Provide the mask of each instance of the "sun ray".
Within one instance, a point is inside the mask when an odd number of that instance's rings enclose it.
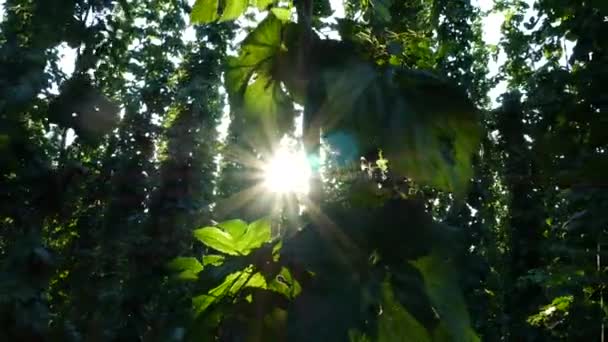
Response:
[[[293,151],[285,147],[280,147],[274,154],[272,158],[268,161],[264,167],[264,184],[269,191],[276,193],[295,193],[304,195],[308,193],[311,173],[310,167],[307,159],[305,155],[302,151]]]
[[[307,198],[303,198],[303,203],[313,224],[317,227],[318,232],[321,236],[331,242],[335,242],[332,244],[340,251],[337,255],[341,256],[341,260],[344,264],[356,269],[355,262],[363,257],[365,257],[357,244],[346,234],[338,226],[332,219],[323,212],[318,204],[314,203]]]

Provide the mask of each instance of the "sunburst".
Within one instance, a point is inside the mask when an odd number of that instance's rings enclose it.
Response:
[[[285,146],[281,146],[265,164],[263,168],[263,184],[268,191],[279,194],[289,194],[304,195],[308,194],[311,172],[308,160],[305,154],[302,150],[295,150]]]

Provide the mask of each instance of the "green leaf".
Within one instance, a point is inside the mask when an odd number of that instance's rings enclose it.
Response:
[[[260,10],[265,10],[271,5],[275,3],[275,0],[253,0],[253,3],[254,1],[256,7]]]
[[[277,132],[277,135],[284,132],[292,126],[293,118],[293,106],[291,100],[281,87],[280,83],[273,80],[272,76],[266,73],[257,73],[249,80],[255,80],[246,89],[243,98],[243,108],[246,114],[246,119],[257,127],[257,129],[263,129],[270,132]]]
[[[404,105],[410,112],[401,130],[403,139],[395,139],[391,145],[391,154],[387,153],[387,158],[393,161],[392,165],[400,172],[422,184],[430,185],[442,190],[453,192],[456,197],[462,198],[473,175],[472,159],[479,146],[481,132],[477,111],[467,98],[466,94],[445,81],[425,73],[406,72],[400,77],[401,88],[406,96]],[[399,142],[403,148],[398,148]]]
[[[208,308],[212,304],[217,301],[221,300],[225,295],[229,294],[231,289],[240,281],[241,285],[246,280],[244,276],[244,271],[240,271],[227,275],[221,284],[210,290],[205,294],[194,297],[192,301],[193,303],[195,314],[199,314]]]
[[[219,0],[197,0],[193,7],[190,18],[192,24],[204,24],[217,21],[222,22],[236,19],[244,13],[248,6],[248,0],[225,0],[224,6],[221,10],[221,15],[218,15],[219,5]]]
[[[200,314],[201,313],[207,309],[212,303],[216,301],[216,297],[212,295],[203,294],[203,295],[196,296],[192,298],[192,302],[194,311],[196,315]]]
[[[265,289],[267,288],[267,283],[264,277],[261,273],[258,272],[253,275],[247,282],[245,286],[246,287],[258,288]]]
[[[232,109],[243,119],[246,130],[243,135],[253,140],[265,138],[263,135],[277,136],[292,128],[295,113],[291,100],[274,76],[277,65],[277,56],[284,48],[282,44],[282,22],[273,15],[268,15],[245,39],[241,45],[238,57],[231,57],[227,59],[226,76],[226,87]]]
[[[253,267],[247,267],[246,269],[229,274],[224,279],[221,284],[210,290],[205,294],[197,296],[193,298],[193,303],[195,314],[197,315],[206,310],[209,306],[218,301],[220,301],[226,296],[233,296],[243,289],[249,287],[267,289],[266,281],[261,273],[257,273],[253,274]]]
[[[177,257],[171,261],[168,265],[169,269],[180,272],[177,277],[180,279],[189,280],[193,280],[197,279],[197,274],[203,270],[203,266],[196,258],[192,257]]]
[[[248,6],[248,0],[225,0],[225,6],[222,14],[219,20],[221,22],[236,19],[244,13]]]
[[[251,250],[259,247],[263,244],[271,240],[271,224],[270,219],[264,218],[250,223],[245,234],[237,241],[238,250],[244,254],[248,254]]]
[[[471,328],[466,303],[457,282],[458,277],[455,273],[455,269],[452,264],[438,253],[435,252],[430,255],[411,262],[423,275],[425,284],[426,291],[430,298],[433,306],[438,313],[441,323],[434,332],[434,340],[438,341],[475,342],[480,340]]]
[[[195,237],[209,247],[221,252],[232,255],[239,255],[235,242],[230,234],[218,228],[214,227],[205,227],[194,231]]]
[[[328,113],[324,131],[330,138],[333,133],[347,135],[352,142],[347,147],[354,148],[362,155],[374,149],[382,149],[392,172],[411,179],[421,184],[429,185],[441,190],[453,192],[456,197],[464,196],[468,184],[473,175],[472,158],[478,148],[481,133],[477,111],[467,98],[465,93],[443,80],[428,73],[397,68],[392,75],[378,72],[373,66],[362,63],[345,65],[344,70],[332,70],[325,73],[325,84],[329,84],[326,107]],[[342,146],[331,146],[339,150]]]
[[[243,220],[230,220],[218,224],[218,227],[205,227],[194,231],[195,237],[206,245],[218,251],[232,255],[247,255],[254,249],[271,240],[271,221],[266,218],[252,222],[248,225]],[[220,263],[224,261],[214,257],[207,262]],[[214,256],[208,256],[210,259]]]
[[[431,341],[430,335],[424,327],[396,300],[389,282],[382,283],[382,312],[378,319],[378,337],[377,341],[381,342],[400,341],[415,341],[420,342]]]
[[[243,235],[246,231],[248,226],[246,222],[238,219],[226,221],[217,224],[217,226],[225,231],[231,235],[233,239],[237,239]]]
[[[538,313],[528,317],[527,322],[533,326],[537,326],[546,325],[550,330],[552,324],[560,318],[562,318],[568,315],[572,305],[574,301],[574,297],[571,295],[567,295],[554,298],[551,304],[542,307]]]
[[[390,8],[392,4],[392,0],[377,0],[372,2],[374,10],[374,14],[376,15],[380,22],[384,22],[387,23],[391,21],[391,17]]]
[[[277,263],[280,258],[280,254],[283,244],[282,240],[281,240],[275,244],[272,249],[273,261]]]
[[[291,10],[287,8],[274,7],[270,10],[278,19],[284,22],[288,22],[290,20],[291,16]]]
[[[217,266],[221,266],[226,258],[222,255],[209,254],[205,255],[204,255],[202,260],[203,262],[203,266],[209,266],[207,265]]]
[[[218,19],[218,0],[197,0],[194,5],[191,12],[190,16],[190,20],[192,24],[204,24],[213,22]]]
[[[273,278],[268,284],[268,289],[274,291],[292,299],[296,297],[300,294],[302,290],[301,286],[297,280],[293,277],[288,269],[284,267],[282,267],[278,275]]]

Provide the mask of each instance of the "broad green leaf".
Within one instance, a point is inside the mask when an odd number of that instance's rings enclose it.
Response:
[[[400,69],[394,69],[392,73],[377,71],[372,65],[360,64],[345,65],[344,70],[331,70],[326,72],[325,83],[330,85],[327,98],[325,131],[331,145],[331,135],[347,136],[340,141],[352,141],[346,146],[332,146],[339,151],[345,148],[357,151],[351,155],[364,155],[378,148],[383,151],[392,172],[412,179],[418,183],[453,192],[458,197],[462,197],[473,174],[472,158],[478,147],[481,133],[476,109],[468,100],[465,94],[445,81],[425,72]]]
[[[268,7],[269,6],[275,3],[275,0],[253,0],[253,2],[255,5],[259,10],[266,10]]]
[[[224,231],[218,228],[214,227],[205,227],[194,231],[195,237],[209,247],[221,252],[232,255],[239,255],[238,249],[236,248],[236,244],[231,235]]]
[[[264,277],[260,272],[256,273],[248,280],[246,285],[245,286],[245,287],[249,287],[266,289],[267,287],[267,283]]]
[[[271,12],[280,20],[284,22],[288,22],[290,20],[291,14],[291,10],[287,8],[285,8],[275,7],[271,9]]]
[[[221,15],[219,19],[220,22],[231,20],[233,20],[237,18],[244,13],[248,6],[248,0],[225,0],[225,6]]]
[[[246,281],[244,275],[244,271],[240,271],[228,275],[221,284],[214,288],[208,291],[208,293],[194,297],[192,301],[193,303],[195,314],[199,314],[208,308],[212,304],[217,301],[221,300],[223,297],[231,292],[230,290],[240,281],[242,286],[242,283]]]
[[[268,283],[268,289],[279,293],[287,297],[292,299],[296,297],[300,294],[302,290],[301,286],[297,280],[293,278],[290,272],[287,268],[283,267],[282,268],[278,275]]]
[[[395,169],[420,183],[430,185],[442,190],[453,192],[458,197],[464,196],[468,184],[473,175],[472,158],[479,145],[481,131],[476,108],[468,101],[466,94],[444,80],[425,72],[409,71],[401,71],[396,80],[404,97],[403,107],[405,116],[402,127],[390,133],[400,134],[403,138],[390,139],[390,157],[387,150],[387,157]]]
[[[426,291],[430,298],[433,306],[438,313],[441,323],[434,332],[435,341],[477,342],[479,339],[471,328],[466,303],[457,282],[457,277],[452,264],[438,253],[435,252],[430,255],[421,258],[411,263],[423,274]]]
[[[253,222],[248,225],[243,220],[230,220],[218,224],[218,227],[206,227],[194,231],[195,237],[206,245],[218,251],[232,255],[247,255],[254,249],[271,240],[271,224],[270,220],[265,218]],[[220,263],[224,260],[213,259],[208,262]]]
[[[221,255],[208,254],[203,256],[202,260],[203,262],[203,266],[211,265],[214,266],[221,266],[223,263],[225,259],[226,258],[222,255]]]
[[[270,75],[266,73],[258,73],[252,78],[253,82],[246,88],[243,100],[243,107],[248,122],[254,125],[259,129],[263,129],[269,132],[283,132],[292,126],[293,118],[293,106],[291,100],[283,90],[278,82],[274,81]]]
[[[232,57],[228,59],[227,68],[227,75],[226,84],[228,93],[233,95],[242,94],[249,82],[249,79],[257,72],[270,73],[273,65],[273,59],[281,48],[281,34],[282,26],[281,22],[272,15],[269,15],[247,36],[241,44],[238,57]]]
[[[203,270],[203,266],[196,258],[192,257],[178,257],[169,262],[168,266],[171,270],[181,272],[176,276],[180,279],[191,280],[197,279],[197,274]]]
[[[248,266],[245,270],[232,273],[225,277],[224,281],[216,287],[208,291],[208,293],[193,298],[193,302],[194,310],[197,315],[206,310],[212,303],[222,300],[226,295],[234,296],[239,291],[247,287],[262,288],[266,288],[266,282],[263,276],[259,273],[252,274],[252,268]]]
[[[420,342],[431,341],[431,337],[425,328],[396,300],[389,282],[382,283],[382,312],[378,319],[378,342],[407,341],[413,341]]]
[[[238,250],[244,254],[248,254],[251,250],[259,247],[263,244],[271,240],[271,223],[269,219],[265,218],[250,223],[245,234],[237,241]]]
[[[203,24],[210,23],[215,21],[219,18],[218,13],[218,0],[197,0],[194,5],[191,12],[190,16],[190,20],[192,24]]]
[[[238,57],[231,57],[227,59],[226,76],[226,87],[232,108],[243,120],[247,129],[244,135],[252,134],[256,137],[261,134],[277,136],[293,126],[294,112],[293,105],[289,97],[280,84],[274,77],[278,53],[283,50],[282,41],[282,22],[273,15],[268,15],[245,39],[241,45]]]
[[[208,295],[204,294],[202,295],[196,296],[192,298],[192,302],[194,311],[196,315],[197,315],[201,313],[207,309],[211,304],[217,300],[217,298],[211,295]]]
[[[236,220],[231,220],[218,223],[218,227],[222,229],[231,235],[233,239],[237,239],[241,237],[246,231],[248,226],[246,222],[238,219],[234,219]]]

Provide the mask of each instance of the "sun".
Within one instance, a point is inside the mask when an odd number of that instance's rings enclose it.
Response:
[[[303,195],[307,194],[309,190],[309,182],[311,175],[310,167],[308,161],[304,152],[300,150],[298,151],[291,150],[286,147],[282,147],[275,152],[273,156],[263,167],[264,181],[264,185],[267,190],[273,193],[277,193],[282,194],[291,193]]]

